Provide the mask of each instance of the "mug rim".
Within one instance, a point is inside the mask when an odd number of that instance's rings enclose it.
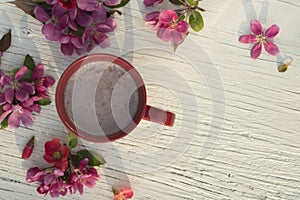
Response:
[[[62,74],[58,82],[56,89],[55,97],[56,109],[61,120],[67,129],[69,130],[80,138],[84,139],[91,142],[109,142],[124,137],[134,130],[144,116],[146,108],[146,92],[145,85],[142,78],[133,66],[124,59],[120,57],[111,54],[103,53],[97,53],[84,56],[76,60],[67,67]],[[97,62],[95,61],[103,61],[110,62],[116,64],[121,67],[129,73],[138,86],[139,102],[138,108],[135,115],[132,120],[135,123],[129,123],[127,127],[123,130],[117,132],[106,136],[99,136],[88,133],[84,131],[77,127],[67,114],[64,103],[64,94],[67,83],[72,76],[74,74],[84,65],[83,63]]]

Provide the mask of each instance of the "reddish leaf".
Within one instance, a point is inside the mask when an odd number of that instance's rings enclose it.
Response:
[[[37,4],[35,3],[31,0],[16,0],[8,3],[14,4],[17,7],[24,11],[26,13],[34,17],[34,9]]]
[[[7,50],[11,45],[11,28],[8,33],[7,33],[1,38],[0,43],[0,51],[3,52]]]

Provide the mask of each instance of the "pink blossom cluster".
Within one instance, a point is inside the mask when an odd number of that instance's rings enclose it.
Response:
[[[27,172],[26,181],[30,183],[37,182],[39,183],[37,190],[38,193],[47,195],[49,192],[51,197],[58,197],[63,196],[70,192],[70,194],[74,194],[78,192],[83,195],[83,187],[86,186],[90,188],[94,187],[99,177],[97,170],[93,167],[88,166],[89,159],[87,158],[82,159],[76,167],[73,167],[71,162],[74,161],[68,157],[70,155],[68,147],[60,143],[59,139],[55,138],[53,140],[45,143],[45,155],[43,156],[44,160],[49,163],[54,165],[45,169],[41,169],[37,167],[30,168]]]
[[[181,43],[184,41],[184,37],[188,34],[189,25],[186,21],[179,19],[178,14],[173,10],[163,10],[162,12],[156,11],[147,14],[145,18],[146,24],[150,24],[153,28],[155,30],[157,30],[157,37],[161,39],[165,42],[173,41],[176,45]]]
[[[44,99],[48,99],[47,89],[53,85],[55,81],[52,77],[44,76],[44,68],[42,64],[37,64],[33,71],[29,69],[25,66],[21,66],[18,70],[14,75],[7,74],[0,70],[0,122],[3,129],[5,123],[12,128],[19,128],[21,123],[26,127],[31,127],[33,124],[33,118],[32,113],[40,113],[41,109],[41,105],[40,101]]]
[[[174,42],[175,46],[183,42],[186,35],[187,35],[189,27],[189,23],[184,20],[185,19],[180,19],[177,13],[173,10],[164,10],[160,12],[159,11],[155,11],[147,14],[145,17],[146,24],[151,25],[153,29],[157,31],[157,37],[161,39],[165,42],[169,42],[170,41]],[[144,0],[144,3],[146,7],[151,6],[159,4],[163,2],[163,0]]]
[[[110,46],[110,42],[107,33],[114,31],[116,27],[115,21],[109,17],[107,6],[114,6],[119,4],[121,0],[100,0],[102,1],[94,0],[45,0],[46,4],[52,9],[45,9],[41,6],[37,5],[34,10],[35,17],[45,25],[42,28],[42,32],[48,40],[55,41],[61,43],[61,50],[64,55],[72,55],[75,51],[79,56],[85,47],[87,51],[91,51],[97,44],[103,48]]]

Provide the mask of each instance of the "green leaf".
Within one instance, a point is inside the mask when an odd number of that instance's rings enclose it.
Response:
[[[35,7],[37,4],[31,0],[14,0],[16,1],[8,2],[9,3],[13,4],[17,7],[22,10],[26,13],[34,17],[34,11]]]
[[[204,22],[201,14],[199,14],[201,13],[197,11],[193,11],[189,18],[189,24],[190,24],[192,29],[197,32],[199,32],[202,28],[203,30],[204,25]]]
[[[1,129],[4,129],[8,127],[8,117],[6,117],[1,123]]]
[[[67,141],[69,149],[75,148],[76,147],[78,143],[78,139],[77,136],[70,132],[69,132],[67,137]]]
[[[194,7],[198,6],[198,0],[187,0],[188,2],[191,6],[196,6]]]
[[[27,68],[32,70],[33,71],[35,69],[35,65],[36,66],[34,61],[32,57],[28,54],[25,56],[24,64],[23,65],[27,67]]]
[[[181,3],[180,0],[169,0],[172,4],[179,5],[183,4]],[[184,1],[185,0],[183,0],[183,1]]]
[[[38,105],[45,106],[49,105],[53,102],[50,101],[52,100],[48,98],[44,98],[36,102]]]
[[[102,156],[96,152],[94,151],[82,150],[78,152],[77,151],[77,155],[80,157],[81,160],[85,158],[88,158],[89,160],[88,165],[93,166],[99,166],[105,164],[106,162]]]
[[[11,28],[8,33],[7,33],[1,38],[0,43],[0,51],[5,52],[11,45]]]
[[[113,8],[118,8],[123,7],[131,1],[129,0],[121,0],[120,4],[113,6],[107,6],[106,4],[106,7]]]

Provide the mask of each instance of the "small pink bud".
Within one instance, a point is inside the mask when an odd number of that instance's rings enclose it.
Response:
[[[22,159],[26,159],[30,157],[34,148],[34,143],[35,137],[33,136],[27,143],[23,150],[22,157]]]

